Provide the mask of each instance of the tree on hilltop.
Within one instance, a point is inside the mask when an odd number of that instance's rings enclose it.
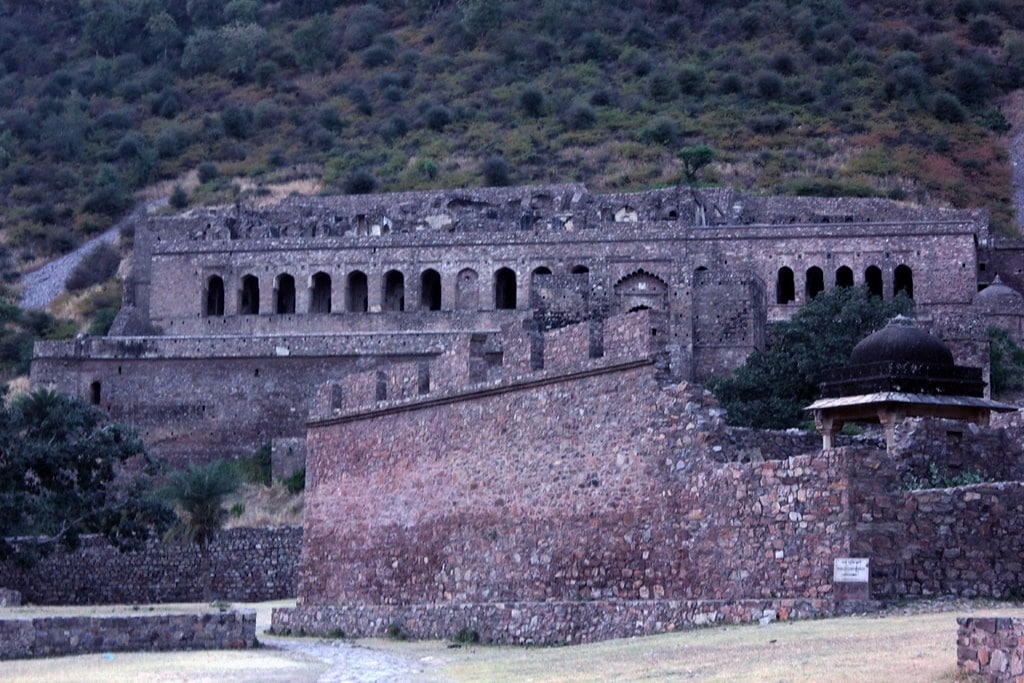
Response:
[[[754,350],[731,376],[715,377],[708,384],[727,412],[728,422],[733,425],[765,429],[782,429],[801,426],[808,418],[803,409],[817,398],[823,373],[829,369],[845,365],[855,345],[869,334],[883,327],[896,315],[909,315],[914,302],[902,294],[889,300],[870,295],[866,287],[838,287],[821,293],[798,310],[790,320],[773,323],[769,326],[767,349],[763,352]]]
[[[677,155],[682,162],[685,178],[687,182],[692,183],[696,182],[697,174],[701,169],[714,161],[716,157],[715,151],[707,145],[701,144],[682,148]]]

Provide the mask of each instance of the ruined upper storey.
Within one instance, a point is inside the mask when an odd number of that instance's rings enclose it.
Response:
[[[503,188],[488,188],[327,197],[292,197],[275,206],[252,208],[239,206],[197,210],[155,221],[160,236],[173,241],[242,240],[287,238],[352,237],[453,232],[576,231],[656,224],[683,229],[705,227],[933,222],[962,221],[981,225],[980,242],[987,240],[987,224],[983,212],[920,207],[879,199],[748,196],[726,188],[701,189],[680,187],[631,193],[594,194],[578,184]]]

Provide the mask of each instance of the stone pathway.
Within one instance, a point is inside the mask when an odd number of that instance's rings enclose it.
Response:
[[[317,640],[306,638],[286,638],[264,635],[260,637],[261,643],[265,646],[299,654],[319,660],[327,665],[327,669],[318,679],[318,683],[370,683],[383,682],[406,683],[428,679],[436,681],[442,679],[428,673],[429,664],[370,650],[341,640]]]

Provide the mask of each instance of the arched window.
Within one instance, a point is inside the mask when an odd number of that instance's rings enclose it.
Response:
[[[541,267],[535,268],[532,272],[532,276],[551,275],[552,271],[548,268],[544,266],[539,266]]]
[[[824,275],[822,269],[813,266],[806,271],[806,276],[805,291],[807,299],[813,299],[816,295],[824,290]]]
[[[776,288],[776,300],[778,304],[787,304],[795,301],[795,286],[794,273],[789,267],[783,266],[778,270]]]
[[[277,278],[275,292],[275,312],[278,314],[295,314],[295,309],[296,293],[294,277],[288,274],[280,274]]]
[[[894,294],[904,293],[908,298],[913,299],[913,277],[911,268],[903,263],[894,269],[893,288]]]
[[[883,297],[883,277],[881,269],[873,265],[867,268],[865,272],[865,283],[868,289],[869,296]]]
[[[100,405],[102,390],[100,381],[96,380],[91,383],[90,388],[90,401],[92,405]]]
[[[458,272],[456,283],[456,308],[459,310],[479,310],[479,295],[478,272],[468,268]]]
[[[854,277],[852,269],[846,266],[842,266],[837,269],[835,276],[835,283],[836,287],[854,287]]]
[[[507,268],[502,268],[495,272],[494,281],[494,305],[496,309],[502,310],[515,309],[517,305],[516,296],[516,276],[515,272]]]
[[[360,271],[354,271],[348,275],[347,282],[347,297],[346,308],[347,312],[363,313],[368,311],[368,287],[366,274]]]
[[[570,272],[574,275],[578,275],[589,274],[590,271],[588,267],[583,265],[577,265],[573,266]]]
[[[219,276],[214,275],[209,278],[207,282],[206,292],[205,311],[205,316],[224,316],[224,296],[225,296],[223,279]]]
[[[420,283],[420,307],[422,310],[435,311],[441,310],[442,299],[441,276],[436,270],[428,269],[421,274]]]
[[[239,307],[239,313],[242,315],[258,315],[260,308],[260,292],[259,281],[257,277],[253,275],[247,275],[242,278],[242,286],[240,294]]]
[[[404,311],[404,276],[400,271],[392,270],[386,273],[384,277],[383,290],[383,311],[396,312]]]
[[[330,276],[323,272],[318,272],[312,276],[311,282],[310,313],[319,314],[329,314],[332,308],[331,289],[332,285]]]

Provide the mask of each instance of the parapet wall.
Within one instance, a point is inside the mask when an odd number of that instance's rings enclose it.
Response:
[[[0,619],[0,660],[21,658],[48,657],[114,652],[140,652],[217,649],[243,649],[256,647],[256,612],[233,612],[222,613],[106,616],[55,617]]]
[[[28,569],[9,561],[0,563],[0,586],[21,591],[23,602],[42,605],[66,604],[132,604],[200,601],[207,598],[203,594],[204,572],[209,572],[213,596],[218,599],[249,602],[290,598],[296,595],[296,575],[303,530],[298,527],[239,528],[222,531],[209,545],[206,565],[196,544],[164,544],[154,541],[140,551],[119,552],[102,537],[86,536],[78,550],[69,553],[58,548]]]

